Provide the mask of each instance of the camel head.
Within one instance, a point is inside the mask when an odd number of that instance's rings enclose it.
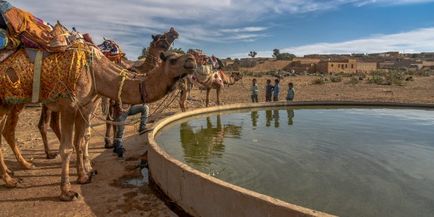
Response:
[[[165,52],[160,54],[160,58],[161,58],[164,69],[164,73],[166,73],[172,78],[176,81],[180,80],[188,75],[193,74],[197,67],[196,61],[193,55],[189,54],[181,54],[173,52]]]
[[[234,79],[234,81],[238,81],[242,79],[243,76],[242,75],[240,72],[232,72],[230,76],[230,77]]]
[[[179,36],[178,32],[172,27],[171,28],[168,32],[167,32],[161,35],[162,34],[156,35],[152,35],[153,40],[151,44],[151,46],[156,48],[160,50],[162,52],[169,50],[169,49],[173,43]]]

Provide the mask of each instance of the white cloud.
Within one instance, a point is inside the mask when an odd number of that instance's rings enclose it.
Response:
[[[282,52],[287,52],[295,54],[298,56],[309,54],[340,54],[363,53],[372,53],[392,51],[397,51],[409,53],[418,52],[428,52],[434,50],[434,27],[428,28],[419,29],[407,32],[385,35],[376,35],[371,37],[360,39],[341,42],[329,43],[317,43],[280,49]],[[273,54],[270,47],[270,51],[259,51],[257,56],[269,57]],[[230,55],[232,57],[247,57],[247,51],[241,55],[241,53]]]
[[[9,0],[12,4],[29,11],[50,22],[54,22],[58,19],[69,27],[76,26],[80,31],[89,32],[99,41],[104,36],[117,40],[125,49],[130,57],[139,54],[143,46],[147,46],[149,42],[151,33],[160,33],[167,30],[172,26],[179,30],[181,37],[177,43],[186,46],[192,46],[207,42],[224,43],[238,41],[253,41],[268,35],[269,28],[263,26],[251,25],[271,17],[283,14],[295,14],[335,9],[345,5],[361,6],[369,4],[387,5],[402,4],[411,4],[427,2],[433,2],[434,0],[297,0],[211,0],[207,1],[199,0],[185,0],[181,1],[165,0],[91,0],[87,1],[79,0]]]

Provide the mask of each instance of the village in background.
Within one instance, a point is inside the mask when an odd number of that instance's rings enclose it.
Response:
[[[287,53],[280,53],[278,49],[273,49],[273,58],[257,58],[255,50],[249,53],[250,58],[233,59],[229,58],[225,59],[226,70],[231,71],[238,71],[247,73],[250,75],[255,75],[255,73],[273,73],[277,72],[282,76],[297,74],[301,75],[318,74],[327,74],[350,73],[355,74],[362,73],[389,72],[393,71],[398,72],[418,72],[428,75],[434,72],[434,52],[418,53],[410,53],[390,52],[366,54],[353,54],[349,55],[343,54],[332,54],[326,55],[316,54],[306,55],[302,57],[296,57],[295,55]]]

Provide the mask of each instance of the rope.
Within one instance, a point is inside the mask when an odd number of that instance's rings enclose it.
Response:
[[[122,69],[122,72],[121,70],[120,74],[121,79],[119,89],[117,96],[118,98],[119,107],[122,108],[123,104],[122,106],[122,101],[121,96],[123,88],[128,72],[126,69]]]
[[[91,73],[93,81],[95,93],[97,94],[97,90],[96,79],[95,74],[93,68],[94,52],[94,51],[93,49],[90,55],[89,61],[90,63],[88,65],[88,69]]]
[[[166,96],[152,113],[150,113],[149,117],[155,114],[156,113],[160,113],[162,112],[173,103],[174,100],[175,102],[176,96],[177,98],[180,93],[181,93],[180,89],[177,93],[176,95],[174,91],[172,94],[168,95],[166,95]],[[162,106],[165,101],[169,98],[169,96],[172,98],[168,104],[166,104],[163,108]],[[159,111],[157,110],[162,109]]]

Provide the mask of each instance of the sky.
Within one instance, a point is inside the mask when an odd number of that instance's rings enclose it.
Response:
[[[167,31],[173,26],[180,33],[180,37],[173,46],[186,50],[190,48],[202,49],[209,55],[213,54],[220,57],[247,57],[248,51],[256,51],[260,57],[270,57],[274,48],[301,56],[306,54],[355,53],[370,53],[392,51],[398,51],[408,53],[434,51],[434,0],[217,0],[96,0],[10,0],[11,4],[31,12],[36,16],[52,23],[58,20],[69,28],[75,26],[79,32],[89,32],[97,43],[104,37],[117,41],[130,59],[135,59],[140,55],[142,48],[148,46],[152,35]]]

